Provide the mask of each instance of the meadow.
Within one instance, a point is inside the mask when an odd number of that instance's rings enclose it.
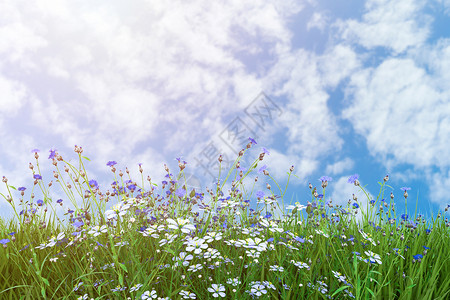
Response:
[[[326,176],[319,178],[322,194],[310,182],[311,200],[303,205],[297,202],[284,208],[284,195],[295,166],[289,169],[288,181],[283,192],[267,170],[260,167],[261,178],[257,177],[249,194],[243,185],[243,179],[264,160],[265,151],[245,170],[240,164],[243,156],[257,142],[249,137],[249,142],[239,155],[221,184],[221,167],[216,185],[204,193],[186,189],[184,170],[187,163],[178,159],[179,173],[175,177],[164,164],[167,174],[160,184],[152,182],[150,175],[144,180],[143,169],[139,164],[140,183],[130,179],[128,168],[124,173],[115,169],[116,161],[106,163],[115,178],[110,190],[101,191],[97,182],[89,178],[84,164],[90,159],[82,155],[82,147],[74,146],[78,157],[78,167],[73,166],[54,150],[49,150],[55,182],[44,183],[40,171],[38,150],[34,151],[36,162],[29,165],[34,181],[32,188],[15,187],[3,176],[7,192],[1,195],[14,209],[15,218],[7,224],[2,218],[0,224],[0,299],[275,299],[450,299],[450,224],[445,216],[447,209],[429,222],[420,215],[410,216],[403,214],[397,218],[393,191],[387,201],[383,197],[387,186],[389,175],[383,177],[377,199],[357,199],[355,195],[345,208],[324,200],[326,188],[332,179]],[[49,210],[55,211],[55,206],[69,205],[70,200],[74,209],[67,208],[67,225],[54,214],[48,223],[44,218]],[[55,200],[51,195],[52,184],[61,186],[68,198]],[[257,180],[265,180],[267,191],[253,191]],[[273,219],[277,205],[280,211],[291,210],[279,219]],[[231,175],[233,179],[227,195],[221,190]],[[366,192],[354,174],[348,181]],[[118,200],[119,204],[107,211],[105,207],[110,200]],[[406,204],[408,188],[403,186],[402,195]],[[360,209],[363,200],[370,205],[366,211]],[[280,193],[274,193],[269,183],[274,182]],[[356,223],[356,214],[362,214],[363,223]],[[257,201],[257,209],[248,208],[253,201]],[[35,192],[42,192],[42,199],[36,199]],[[203,215],[193,211],[196,204]],[[83,205],[78,208],[77,199],[82,199]],[[281,209],[276,198],[283,201]],[[220,166],[224,159],[218,156]]]

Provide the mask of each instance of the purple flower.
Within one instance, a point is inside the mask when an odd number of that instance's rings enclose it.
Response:
[[[109,161],[107,164],[107,166],[113,166],[117,164],[117,162],[113,161]]]
[[[270,153],[266,148],[262,147],[262,152],[268,155],[270,155]]]
[[[98,188],[98,184],[96,180],[90,180],[89,182],[89,186],[92,188]]]
[[[185,197],[183,196],[187,193],[186,192],[184,189],[180,188],[176,190],[175,194],[180,197]]]
[[[53,150],[49,150],[50,154],[48,158],[51,159],[55,158],[57,149]]]
[[[357,174],[353,174],[355,175],[350,176],[348,180],[348,183],[354,183],[356,179],[357,181],[359,177],[359,175]]]
[[[318,180],[323,182],[326,181],[332,181],[332,178],[327,176],[323,176]]]

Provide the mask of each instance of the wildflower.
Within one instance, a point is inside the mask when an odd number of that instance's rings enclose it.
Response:
[[[54,159],[56,155],[56,151],[58,150],[54,149],[56,150],[49,150],[50,154],[48,158],[49,159]]]
[[[358,185],[360,184],[358,180],[359,176],[358,174],[353,174],[355,175],[350,176],[348,180],[348,183],[352,183],[356,186],[360,186]]]

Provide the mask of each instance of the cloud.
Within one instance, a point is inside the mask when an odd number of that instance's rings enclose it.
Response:
[[[393,155],[397,163],[410,163],[422,168],[433,165],[449,165],[450,161],[439,154],[442,149],[447,146],[448,142],[446,138],[449,109],[444,96],[432,85],[432,78],[422,69],[417,67],[412,59],[387,59],[378,67],[374,69],[369,69],[356,73],[352,76],[350,85],[355,99],[353,105],[343,110],[342,116],[353,124],[356,132],[366,137],[369,151],[373,157],[381,155],[383,160],[387,159],[387,155]]]
[[[361,59],[353,49],[349,46],[341,44],[336,45],[327,49],[324,55],[318,57],[318,68],[320,72],[322,83],[324,87],[328,87],[335,88],[341,81],[345,79],[352,74],[362,66]]]
[[[427,1],[403,0],[396,1],[380,0],[368,0],[365,5],[366,12],[362,17],[361,21],[351,19],[335,23],[340,29],[343,39],[352,43],[357,43],[368,49],[372,49],[379,46],[387,48],[395,54],[401,53],[408,49],[423,45],[426,41],[430,34],[432,18],[428,15],[423,13],[423,9]]]
[[[325,174],[333,175],[335,174],[337,175],[343,172],[353,169],[354,163],[354,161],[348,157],[344,159],[333,164],[327,166],[325,170]]]
[[[316,28],[320,30],[320,31],[324,31],[324,30],[328,24],[329,20],[329,18],[323,14],[321,13],[315,12],[310,19],[307,24],[307,29],[310,30],[313,28]]]
[[[26,100],[27,90],[25,86],[20,82],[12,80],[0,75],[0,122],[2,122],[7,118],[16,115],[23,106]]]

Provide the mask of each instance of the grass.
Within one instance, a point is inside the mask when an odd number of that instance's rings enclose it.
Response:
[[[13,206],[17,222],[6,223],[0,218],[0,299],[314,299],[450,299],[450,239],[447,220],[439,212],[430,229],[420,215],[411,222],[404,213],[398,225],[392,195],[389,206],[383,199],[370,200],[370,211],[357,212],[360,204],[355,196],[346,210],[330,202],[322,203],[330,177],[321,177],[323,194],[319,195],[316,188],[310,184],[311,200],[306,207],[297,203],[286,208],[293,211],[279,220],[274,220],[271,213],[279,203],[274,199],[281,197],[284,211],[284,193],[276,196],[267,182],[268,195],[259,190],[255,196],[243,194],[242,180],[264,159],[265,149],[244,174],[240,161],[245,153],[256,142],[251,138],[249,144],[241,151],[221,186],[219,181],[213,191],[208,189],[206,196],[179,184],[186,162],[179,162],[180,173],[174,178],[165,164],[167,181],[162,181],[161,196],[155,192],[156,184],[147,176],[149,189],[145,192],[143,172],[140,164],[141,184],[123,178],[124,174],[115,169],[115,162],[107,163],[114,175],[113,191],[100,192],[96,180],[89,180],[83,162],[82,147],[74,146],[79,160],[78,169],[66,161],[53,149],[50,156],[55,167],[54,177],[67,195],[67,199],[53,202],[49,190],[52,184],[45,185],[40,174],[38,154],[35,149],[36,167],[29,163],[35,180],[29,200],[24,202],[25,187],[15,188],[3,177],[8,192],[3,197]],[[46,223],[45,215],[52,204],[62,206],[69,199],[76,209],[68,209],[69,223],[68,227],[57,217]],[[225,197],[221,188],[235,170],[229,196]],[[105,210],[105,203],[116,198],[120,203],[111,210]],[[257,201],[265,206],[260,210],[249,208],[249,201]],[[38,188],[42,191],[44,200],[34,201],[34,190]],[[23,210],[17,213],[14,194],[18,195]],[[202,218],[191,210],[196,204],[204,213]],[[360,187],[358,177],[349,177],[349,183]],[[354,218],[357,213],[363,213],[363,222],[358,224]],[[382,196],[389,175],[380,183]],[[83,207],[77,208],[76,197],[83,198]],[[263,166],[264,176],[276,183]],[[207,205],[203,200],[209,196],[212,202]],[[406,202],[408,188],[403,188]],[[288,184],[294,167],[289,170]],[[64,162],[64,171],[59,168]]]

